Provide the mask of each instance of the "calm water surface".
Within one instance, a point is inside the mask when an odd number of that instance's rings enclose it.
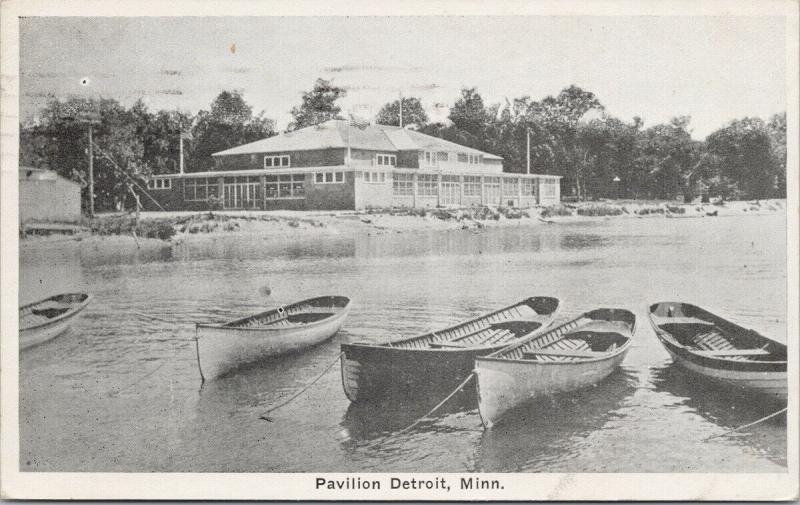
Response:
[[[69,333],[20,355],[20,468],[35,471],[186,471],[211,472],[395,471],[590,472],[739,472],[786,471],[785,419],[777,418],[731,436],[702,441],[779,409],[701,382],[673,367],[646,320],[645,303],[666,300],[689,300],[784,342],[786,338],[785,218],[781,215],[735,218],[614,220],[468,232],[395,233],[343,239],[331,237],[276,244],[274,238],[233,235],[200,244],[170,246],[138,253],[129,245],[117,247],[89,242],[22,243],[20,254],[20,302],[57,292],[81,290],[93,293],[96,299]],[[350,405],[342,391],[338,364],[304,395],[271,416],[273,423],[259,419],[259,414],[305,385],[336,358],[340,343],[407,336],[461,320],[531,295],[550,295],[562,298],[562,318],[599,306],[629,307],[640,318],[634,344],[621,369],[593,389],[531,404],[511,414],[503,425],[484,433],[473,400],[466,394],[453,400],[438,416],[409,432],[398,434],[440,399],[423,399],[418,403],[364,408]],[[345,328],[329,342],[305,352],[255,366],[200,388],[193,341],[194,323],[224,320],[318,294],[343,294],[355,301]]]

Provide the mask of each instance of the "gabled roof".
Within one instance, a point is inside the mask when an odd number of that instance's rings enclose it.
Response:
[[[212,156],[273,153],[348,147],[358,149],[394,152],[404,150],[436,150],[483,155],[487,159],[502,160],[501,157],[487,153],[415,131],[392,126],[378,125],[368,125],[363,128],[351,125],[345,120],[330,120],[319,125],[307,127],[296,131],[282,134],[215,153]]]

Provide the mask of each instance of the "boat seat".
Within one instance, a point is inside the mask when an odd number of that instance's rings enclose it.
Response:
[[[63,314],[69,311],[69,308],[47,307],[49,308],[33,309],[31,312],[36,315],[51,319],[58,316]]]
[[[714,357],[723,357],[746,356],[759,356],[770,355],[771,353],[763,349],[732,349],[730,350],[708,350],[694,351],[700,355]]]
[[[709,326],[716,326],[712,322],[692,317],[665,317],[660,320],[659,324],[693,324]]]
[[[564,350],[546,350],[537,350],[524,352],[522,355],[522,359],[534,359],[538,356],[553,356],[564,357],[587,358],[592,358],[601,356],[606,353],[593,351],[579,350],[572,351]]]
[[[436,343],[433,343],[429,344],[431,348],[465,348],[467,347],[463,344],[448,342],[440,342]]]

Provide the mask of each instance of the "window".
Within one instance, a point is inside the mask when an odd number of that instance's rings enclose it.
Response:
[[[482,162],[482,156],[480,155],[474,154],[470,154],[468,155],[467,156],[467,160],[469,164],[481,164]]]
[[[438,180],[436,175],[423,175],[418,175],[417,194],[420,196],[434,196],[434,197],[438,195]]]
[[[438,152],[436,153],[437,161],[442,161],[447,162],[449,159],[449,153],[445,152]]]
[[[510,196],[518,196],[519,192],[519,178],[504,178],[502,183],[503,189],[503,194]]]
[[[528,178],[523,178],[521,182],[522,192],[522,196],[535,196],[535,188],[534,179]]]
[[[167,190],[172,188],[172,179],[150,179],[147,183],[147,187],[150,189],[159,190]]]
[[[371,183],[382,183],[386,182],[386,172],[380,172],[372,171],[374,172],[366,171],[364,173],[364,182]]]
[[[398,196],[413,196],[413,174],[394,173],[392,186],[393,190],[393,195]]]
[[[217,197],[219,192],[218,180],[214,178],[199,178],[195,179],[186,179],[184,183],[184,201],[205,201],[211,197]]]
[[[264,168],[283,168],[290,167],[290,155],[282,155],[280,156],[264,156]]]
[[[426,166],[435,166],[436,164],[436,153],[431,151],[426,151],[422,153],[421,154],[421,158]]]
[[[286,175],[270,175],[266,176],[265,194],[267,199],[278,199],[301,198],[305,198],[305,174],[288,174]]]
[[[481,182],[480,177],[476,176],[464,176],[464,196],[481,197]]]
[[[468,161],[468,155],[463,153],[458,153],[457,158],[458,162],[463,163],[467,163]]]
[[[557,179],[544,179],[542,182],[542,192],[541,197],[555,197],[558,181]]]
[[[376,165],[381,166],[396,166],[396,155],[376,154]]]
[[[344,183],[344,172],[317,172],[315,176],[314,180],[316,184],[321,184]]]

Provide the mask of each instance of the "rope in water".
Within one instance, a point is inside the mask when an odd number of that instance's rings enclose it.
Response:
[[[704,441],[706,441],[723,436],[730,434],[745,428],[753,426],[767,420],[780,414],[787,411],[788,407],[784,408],[758,420],[739,427],[729,431],[706,438]]]
[[[396,433],[396,435],[399,435],[409,431],[419,424],[424,420],[435,412],[440,408],[457,393],[462,389],[475,377],[475,373],[473,371],[464,381],[443,400],[432,409],[412,424]]]
[[[164,366],[168,361],[164,361],[152,370],[146,374],[140,377],[135,381],[119,389],[115,392],[110,393],[110,395],[117,395],[128,389],[133,386],[139,383],[148,377],[154,374]]]
[[[343,352],[338,355],[336,359],[331,363],[312,381],[299,391],[286,400],[274,406],[263,412],[259,417],[260,418],[271,422],[271,419],[266,415],[288,404],[307,390],[321,378],[343,357],[344,353]]]

